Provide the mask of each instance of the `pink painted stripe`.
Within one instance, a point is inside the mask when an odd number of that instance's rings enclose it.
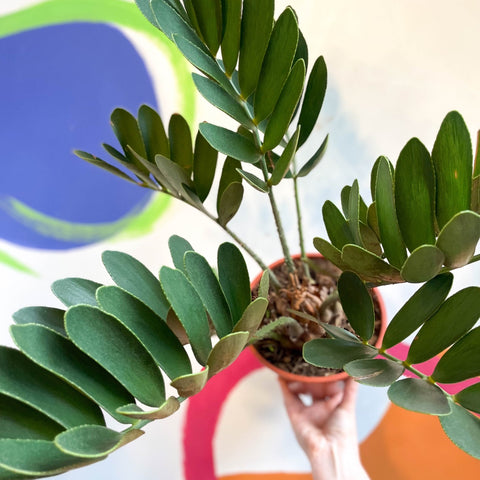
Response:
[[[452,384],[438,384],[448,393],[453,395],[468,387],[469,386],[479,382],[479,378],[475,378]],[[439,360],[440,356],[438,356],[423,363],[414,366],[418,369],[418,370],[427,375],[431,375],[433,372]],[[402,343],[388,350],[388,353],[402,360],[406,360],[409,348],[409,345]],[[415,377],[415,375],[409,371],[405,371],[404,375],[408,377]]]
[[[250,349],[246,349],[232,365],[209,380],[207,386],[200,393],[189,399],[184,427],[183,445],[184,451],[184,480],[217,480],[214,464],[213,441],[222,406],[229,394],[234,388],[238,382],[250,373],[262,367],[261,363],[255,358]]]

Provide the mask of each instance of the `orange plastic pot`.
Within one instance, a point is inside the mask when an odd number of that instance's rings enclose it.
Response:
[[[346,380],[349,376],[345,371],[323,376],[305,376],[291,373],[279,368],[265,359],[257,350],[253,344],[251,347],[253,353],[262,364],[277,374],[281,378],[289,382],[316,383],[330,383],[342,380]],[[373,288],[380,313],[380,331],[375,346],[380,348],[387,325],[387,318],[385,304],[378,290],[379,289]],[[262,274],[261,272],[251,283],[251,289],[252,291],[258,287]],[[268,266],[272,270],[285,262],[283,258]],[[308,254],[308,258],[324,258],[321,254],[317,253]],[[291,256],[294,260],[300,258],[299,254]]]

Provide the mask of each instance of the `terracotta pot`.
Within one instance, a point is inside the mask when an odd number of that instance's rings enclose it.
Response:
[[[343,371],[338,373],[322,376],[304,376],[285,371],[279,368],[265,359],[257,350],[253,344],[251,347],[253,353],[260,362],[268,368],[275,372],[278,376],[287,381],[292,381],[306,383],[329,383],[347,379],[349,375]],[[384,302],[377,288],[373,288],[380,313],[380,329],[375,346],[378,347],[381,345],[387,325],[387,316]],[[252,291],[258,287],[262,274],[261,272],[251,283],[251,289]],[[283,258],[268,266],[272,270],[285,262]],[[321,254],[317,253],[308,254],[308,258],[324,258]],[[301,255],[297,254],[292,256],[293,259],[299,259]]]

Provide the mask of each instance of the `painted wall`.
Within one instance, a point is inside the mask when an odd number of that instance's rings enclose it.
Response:
[[[160,38],[130,2],[122,0],[12,0],[0,2],[0,136],[2,173],[0,177],[0,342],[11,345],[8,333],[12,313],[25,305],[58,305],[48,287],[57,277],[78,276],[108,282],[99,257],[105,249],[124,250],[140,259],[154,271],[169,260],[166,241],[173,232],[184,236],[213,262],[218,243],[227,240],[222,232],[186,207],[134,187],[79,160],[71,151],[76,148],[102,155],[101,142],[115,143],[109,124],[110,111],[119,105],[135,112],[143,102],[159,109],[165,119],[177,110],[194,122],[214,114],[214,122],[227,122],[195,96],[188,68],[170,44]],[[394,162],[405,142],[417,135],[430,149],[444,115],[454,109],[462,112],[473,138],[480,125],[480,67],[478,60],[480,3],[475,0],[446,1],[342,0],[277,1],[279,11],[289,3],[296,9],[313,57],[324,54],[329,70],[329,88],[317,132],[319,141],[329,132],[331,145],[321,167],[301,186],[307,238],[322,234],[320,207],[327,198],[339,203],[339,189],[358,177],[363,194],[368,195],[368,171],[378,155],[385,154]],[[290,431],[280,402],[275,379],[245,355],[228,377],[224,377],[176,416],[149,426],[146,435],[99,464],[64,475],[64,479],[131,479],[212,480],[216,478],[267,478],[271,472],[288,472],[288,478],[306,478],[307,464]],[[428,419],[414,417],[389,407],[384,389],[361,389],[358,406],[363,458],[374,479],[417,479],[419,473],[411,473],[419,458],[410,452],[407,444],[418,442],[425,449],[420,467],[423,479],[455,478],[462,471],[462,479],[479,478],[479,467],[449,444],[436,440],[439,427]],[[280,256],[268,210],[260,205],[259,194],[250,190],[244,204],[232,224],[268,263]],[[293,251],[297,240],[289,186],[279,192],[279,201]],[[390,314],[394,314],[414,287],[382,289]],[[473,267],[457,278],[456,289],[479,278]],[[413,418],[414,431],[403,430]],[[254,275],[258,268],[249,259],[249,267]],[[382,449],[380,465],[372,463]],[[200,441],[184,446],[184,438]],[[207,426],[198,421],[201,416],[210,420]]]

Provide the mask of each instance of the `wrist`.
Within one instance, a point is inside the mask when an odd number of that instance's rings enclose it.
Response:
[[[314,452],[309,456],[311,463],[313,480],[370,480],[369,476],[365,470],[361,462],[357,451],[346,451],[343,449],[337,449],[333,446],[331,450],[326,456],[325,449],[320,456]]]

